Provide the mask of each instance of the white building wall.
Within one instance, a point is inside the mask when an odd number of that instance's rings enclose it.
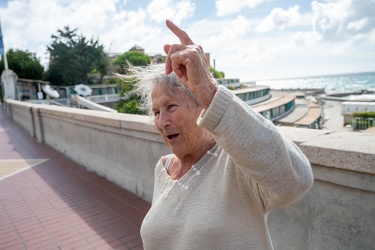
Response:
[[[342,115],[351,115],[356,112],[361,112],[370,111],[375,112],[375,102],[342,102]]]

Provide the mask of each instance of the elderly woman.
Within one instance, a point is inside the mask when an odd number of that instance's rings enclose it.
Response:
[[[152,205],[143,222],[141,229],[141,235],[145,249],[273,249],[267,224],[267,216],[270,211],[290,204],[302,198],[312,186],[313,178],[309,162],[297,146],[283,137],[272,123],[254,111],[225,87],[218,86],[210,73],[201,47],[194,44],[186,33],[167,20],[167,26],[180,39],[181,44],[167,45],[163,46],[167,56],[165,68],[154,66],[145,69],[137,68],[131,70],[140,77],[138,93],[142,94],[143,106],[153,114],[155,126],[173,154],[162,157],[156,165]]]

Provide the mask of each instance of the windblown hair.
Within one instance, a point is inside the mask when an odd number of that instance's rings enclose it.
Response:
[[[148,113],[149,116],[153,116],[152,107],[152,103],[151,94],[153,90],[156,86],[163,85],[168,90],[172,93],[179,91],[185,92],[189,96],[195,101],[198,106],[201,106],[198,100],[195,96],[183,83],[174,72],[173,72],[168,75],[165,74],[165,64],[152,64],[148,66],[134,66],[129,63],[127,68],[128,74],[124,75],[119,75],[122,79],[127,81],[132,80],[136,80],[135,86],[131,93],[141,96],[140,103],[140,108]]]

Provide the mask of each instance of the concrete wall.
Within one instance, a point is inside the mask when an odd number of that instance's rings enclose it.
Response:
[[[374,249],[375,243],[375,134],[348,132],[338,132],[280,127],[281,133],[295,142],[312,162],[315,181],[313,188],[304,199],[288,207],[271,212],[268,221],[275,249],[320,249]],[[10,116],[40,142],[49,145],[90,170],[96,172],[146,200],[151,202],[153,185],[153,169],[160,156],[170,152],[153,127],[148,124],[148,117],[125,114],[117,114],[86,110],[31,104],[8,100],[6,106]]]
[[[152,200],[153,180],[153,169],[160,156],[170,153],[159,134],[149,122],[149,118],[144,116],[125,114],[109,113],[105,112],[26,103],[8,100],[5,106],[12,119],[23,127],[40,142],[47,144],[66,155],[74,161],[108,179],[148,201]]]
[[[272,238],[276,249],[307,249],[311,250],[332,249],[375,249],[375,134],[352,132],[339,132],[281,127],[281,132],[296,143],[306,155],[313,166],[314,180],[314,185],[312,189],[304,199],[291,206],[272,212],[269,217],[269,222]]]

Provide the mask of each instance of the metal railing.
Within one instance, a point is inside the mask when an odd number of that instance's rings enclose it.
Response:
[[[354,117],[352,120],[352,129],[355,130],[365,130],[371,127],[375,126],[375,118],[370,118],[358,117]]]

